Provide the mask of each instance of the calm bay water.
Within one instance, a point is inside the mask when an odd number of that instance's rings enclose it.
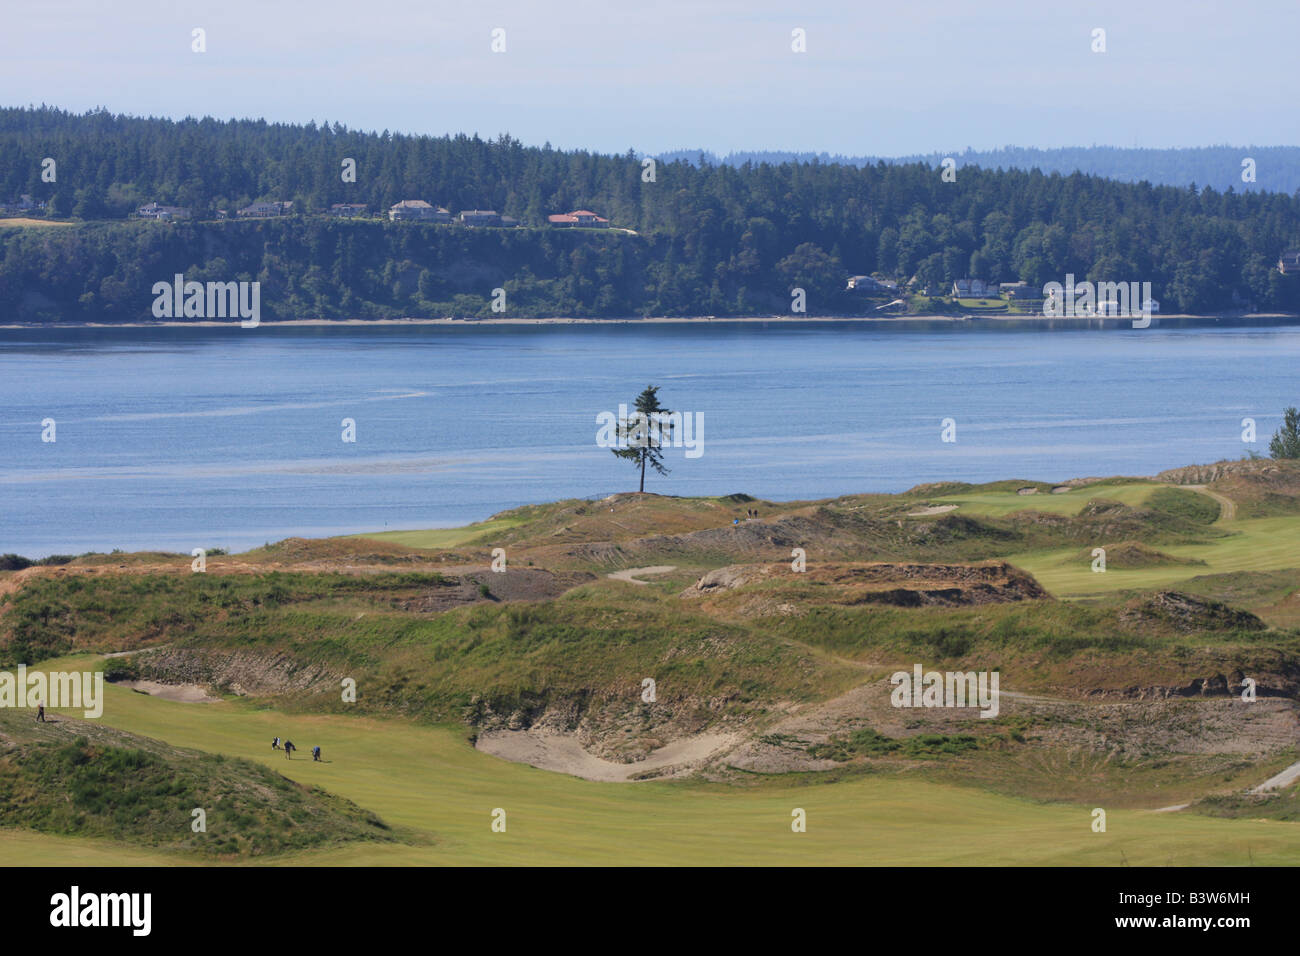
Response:
[[[596,414],[630,404],[645,384],[657,384],[668,408],[704,415],[703,456],[687,460],[681,448],[667,451],[668,477],[648,476],[647,490],[680,495],[743,493],[782,500],[904,489],[921,482],[1153,473],[1169,467],[1263,452],[1285,405],[1300,404],[1300,330],[1291,327],[1069,331],[870,327],[847,324],[718,324],[442,327],[0,330],[0,551],[36,555],[114,549],[246,548],[287,537],[463,524],[519,504],[636,489],[635,469],[596,445]],[[1258,421],[1259,444],[1241,443],[1242,418]],[[957,442],[939,441],[943,418],[957,420]],[[341,441],[343,418],[356,420],[356,444]],[[57,441],[41,442],[43,418],[57,421]]]

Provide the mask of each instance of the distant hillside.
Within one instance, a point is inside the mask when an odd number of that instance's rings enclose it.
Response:
[[[703,150],[681,150],[658,154],[663,159],[698,163],[701,155],[710,163],[737,166],[747,163],[817,162],[862,166],[883,162],[891,164],[925,163],[936,167],[947,157],[955,158],[958,168],[975,165],[985,169],[1037,169],[1047,173],[1083,173],[1131,183],[1145,181],[1158,185],[1211,187],[1220,191],[1264,191],[1294,194],[1300,187],[1300,146],[1220,146],[1156,149],[1103,146],[1040,149],[1009,146],[998,149],[937,152],[896,157],[852,156],[825,153],[766,151],[735,151],[721,157]],[[1242,161],[1246,158],[1256,161],[1255,183],[1242,182]]]
[[[190,282],[258,282],[262,318],[493,317],[494,289],[504,290],[505,317],[745,316],[787,314],[801,300],[808,315],[871,315],[886,299],[846,289],[849,275],[888,277],[916,294],[909,306],[919,312],[953,306],[925,296],[946,296],[959,278],[1026,283],[1035,290],[1071,275],[1094,282],[1149,282],[1163,312],[1211,314],[1235,310],[1300,312],[1300,272],[1277,269],[1282,252],[1300,247],[1300,195],[1122,183],[1092,175],[966,167],[955,182],[946,182],[929,162],[864,166],[788,162],[754,167],[664,161],[647,168],[640,157],[527,146],[512,138],[380,134],[327,125],[188,119],[180,121],[44,109],[0,109],[0,202],[18,213],[0,222],[0,322],[150,322],[158,284],[182,273]],[[482,228],[460,223],[389,221],[389,208],[408,199],[421,202],[397,210],[489,210],[518,221],[520,228]],[[589,209],[595,229],[550,216]]]

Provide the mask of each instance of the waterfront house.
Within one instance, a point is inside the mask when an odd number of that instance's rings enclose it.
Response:
[[[1000,283],[999,288],[1000,294],[1010,301],[1027,302],[1041,302],[1044,297],[1042,290],[1023,281],[1011,283]]]
[[[977,298],[998,297],[997,284],[980,279],[963,278],[955,281],[952,288],[952,295],[958,298]]]
[[[440,223],[446,223],[451,221],[451,214],[445,208],[435,207],[425,200],[403,200],[390,207],[389,212],[390,221],[420,221]]]
[[[895,294],[899,291],[897,283],[889,280],[879,280],[873,277],[859,275],[848,278],[847,290],[868,294]]]
[[[1278,267],[1279,271],[1283,274],[1300,274],[1300,249],[1292,249],[1284,252],[1279,256]]]
[[[352,218],[365,215],[368,208],[367,204],[349,203],[335,203],[330,206],[329,215],[339,218]]]
[[[190,218],[191,214],[190,210],[184,207],[160,205],[156,202],[152,202],[144,206],[138,208],[136,213],[139,218],[167,221]]]
[[[256,218],[275,217],[287,215],[292,211],[293,201],[277,202],[255,202],[237,211],[237,216],[247,218]]]
[[[484,227],[502,226],[502,218],[495,210],[470,210],[459,213],[460,222],[467,226]]]
[[[548,215],[548,221],[551,226],[565,228],[607,228],[610,221],[588,210],[576,210],[565,214]]]

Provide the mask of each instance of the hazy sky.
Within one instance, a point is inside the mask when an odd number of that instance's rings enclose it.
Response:
[[[0,101],[6,105],[50,104],[78,111],[97,106],[131,114],[340,122],[357,128],[432,133],[509,133],[528,143],[618,151],[772,149],[882,155],[1003,146],[1300,145],[1299,0],[1101,0],[876,0],[778,3],[767,0],[565,0],[475,0],[461,4],[399,0],[233,0],[4,0],[5,53],[0,59]],[[206,53],[191,52],[194,27],[206,30]],[[794,29],[806,30],[807,53],[791,51]],[[491,52],[493,28],[504,28],[506,52]],[[1106,53],[1092,53],[1094,28],[1105,29]]]

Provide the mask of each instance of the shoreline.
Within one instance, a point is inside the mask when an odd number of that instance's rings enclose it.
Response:
[[[465,328],[484,326],[567,325],[782,324],[806,324],[815,323],[896,325],[921,322],[944,323],[956,326],[997,326],[1038,325],[1056,328],[1126,327],[1133,317],[1107,316],[1054,317],[1038,315],[1002,315],[966,316],[919,314],[898,316],[814,316],[810,315],[641,317],[625,318],[507,317],[480,319],[439,318],[333,319],[262,320],[257,327],[278,327],[446,326]],[[0,324],[1,330],[21,330],[202,327],[215,328],[238,326],[238,317],[219,321],[209,320],[142,322],[95,322]],[[1217,323],[1227,320],[1235,323],[1266,322],[1270,324],[1300,323],[1300,315],[1285,313],[1251,313],[1242,315],[1202,315],[1180,314],[1152,315],[1152,325],[1159,325],[1162,320],[1176,320],[1181,323]]]

